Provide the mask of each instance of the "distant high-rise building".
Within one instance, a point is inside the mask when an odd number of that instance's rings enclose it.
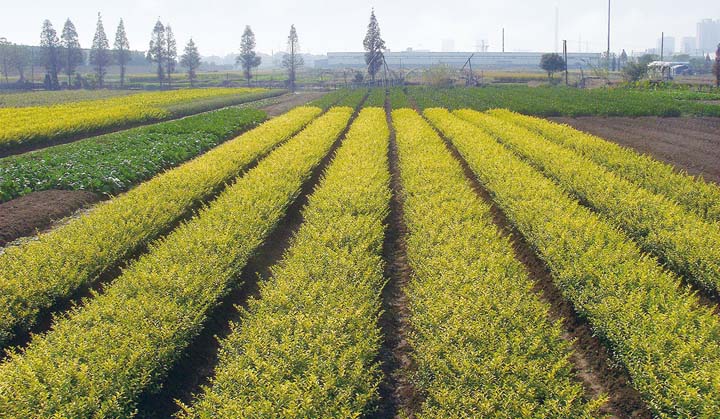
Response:
[[[683,37],[682,40],[681,51],[683,54],[694,55],[696,54],[697,38],[695,37]]]
[[[455,41],[452,39],[443,39],[441,43],[441,51],[444,52],[454,52],[455,50]]]
[[[675,38],[671,36],[664,36],[664,46],[662,39],[658,39],[657,44],[657,48],[658,53],[662,52],[665,58],[672,57],[676,50],[675,47]]]
[[[697,24],[697,48],[699,53],[704,54],[714,52],[720,42],[720,20],[704,19]]]

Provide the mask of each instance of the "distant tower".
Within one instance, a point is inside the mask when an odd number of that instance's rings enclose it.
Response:
[[[556,5],[555,10],[555,39],[554,43],[555,47],[555,52],[558,53],[559,51],[559,6]]]

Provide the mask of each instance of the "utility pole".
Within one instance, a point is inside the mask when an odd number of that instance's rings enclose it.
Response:
[[[502,28],[502,52],[505,53],[505,30],[506,29]]]
[[[661,48],[660,61],[664,61],[664,32],[661,32]]]
[[[568,58],[567,53],[568,55],[567,48],[567,40],[563,40],[563,51],[565,66],[565,82],[567,87],[569,85],[568,78]]]
[[[611,0],[608,0],[608,29],[607,50],[607,65],[609,71],[610,69],[610,56],[611,44],[610,46],[611,38]]]

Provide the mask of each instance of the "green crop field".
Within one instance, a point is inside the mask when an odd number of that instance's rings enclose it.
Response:
[[[669,125],[673,120],[698,121],[703,130],[672,128],[660,148],[687,135],[704,144],[720,144],[710,131],[720,113],[716,91],[635,87],[589,90],[522,86],[447,88],[397,87],[338,89],[275,113],[236,103],[275,95],[280,92],[244,89],[198,89],[151,93],[50,93],[0,96],[0,117],[14,123],[0,126],[0,144],[40,144],[41,149],[0,158],[0,209],[8,212],[40,190],[91,191],[107,198],[84,211],[0,250],[0,402],[0,418],[379,418],[720,418],[720,186],[646,153],[542,117],[587,116],[611,126],[618,115],[627,125],[645,116]],[[144,126],[92,136],[120,121],[144,121]],[[89,138],[47,147],[57,139],[83,133]],[[109,109],[90,110],[102,102]]]

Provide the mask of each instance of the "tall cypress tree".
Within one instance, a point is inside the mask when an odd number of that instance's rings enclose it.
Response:
[[[168,82],[170,85],[172,81],[171,75],[175,72],[177,63],[177,49],[175,37],[169,24],[165,26],[166,47],[165,45],[166,70]]]
[[[104,79],[107,72],[107,67],[110,65],[112,57],[109,51],[109,42],[105,32],[100,13],[98,13],[98,19],[95,34],[90,52],[90,62],[94,67],[95,74],[98,82],[98,86],[102,88],[104,83]]]
[[[120,19],[116,32],[114,44],[114,48],[115,58],[120,68],[120,87],[124,86],[125,75],[127,63],[130,61],[130,49],[124,26],[123,19]]]
[[[157,75],[161,86],[165,76],[166,52],[165,26],[158,20],[154,26],[147,54],[147,60],[157,64]]]
[[[255,36],[249,25],[246,27],[241,39],[241,49],[240,54],[237,58],[237,62],[241,64],[246,79],[249,86],[252,76],[252,69],[259,66],[261,62],[261,57],[258,56],[254,50],[256,46]]]
[[[46,72],[46,81],[48,85],[47,87],[53,89],[57,89],[59,85],[58,76],[61,66],[59,53],[60,43],[56,33],[51,22],[46,19],[43,23],[40,45],[42,49],[42,59]]]
[[[385,42],[381,37],[379,25],[374,12],[374,9],[372,9],[366,37],[364,39],[363,43],[365,51],[365,60],[368,73],[374,82],[377,73],[383,65],[383,52],[385,49]]]
[[[300,49],[299,40],[294,23],[291,27],[287,43],[288,52],[283,57],[282,65],[288,70],[288,85],[291,90],[295,92],[296,84],[296,77],[297,69],[304,64],[304,60],[299,54]]]
[[[63,55],[63,64],[65,73],[68,78],[68,86],[72,85],[72,77],[76,70],[77,66],[83,63],[83,56],[76,29],[73,23],[68,19],[67,19],[62,31],[61,40]]]
[[[190,38],[189,42],[185,45],[184,53],[181,58],[180,64],[187,69],[187,72],[192,88],[196,79],[196,70],[200,67],[201,59],[198,50],[192,38]]]

